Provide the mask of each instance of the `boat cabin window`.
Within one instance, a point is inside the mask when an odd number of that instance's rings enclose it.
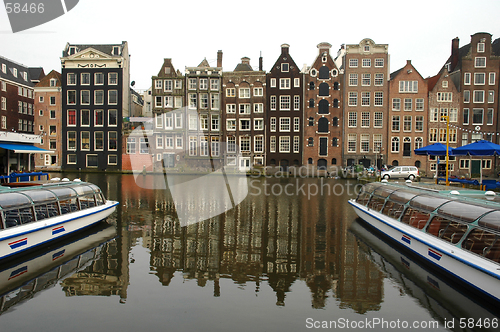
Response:
[[[356,200],[359,204],[366,205],[370,199],[371,193],[363,191],[361,191],[358,196]]]
[[[95,201],[94,194],[93,192],[90,194],[88,194],[84,196],[81,196],[79,197],[80,207],[82,210],[85,209],[96,206],[95,205]]]
[[[51,202],[53,203],[48,203],[44,204],[42,203],[35,205],[35,212],[36,218],[37,220],[41,220],[59,215],[59,210],[56,202]]]
[[[449,202],[449,199],[440,198],[435,196],[427,195],[418,195],[410,201],[410,206],[413,207],[418,210],[425,210],[431,212],[435,210],[437,208],[445,203]]]
[[[385,198],[380,196],[374,195],[373,195],[368,204],[368,208],[378,211],[380,211],[382,208],[385,202]]]
[[[93,184],[89,184],[90,187],[94,190],[96,199],[96,203],[99,207],[99,205],[103,205],[105,204],[105,200],[103,195],[99,187]]]
[[[25,207],[8,209],[3,211],[5,223],[6,228],[8,228],[16,226],[34,221],[33,211],[31,207]]]
[[[427,233],[431,234],[451,243],[455,244],[459,242],[469,227],[465,224],[450,220],[441,216],[434,216],[431,221],[427,229]]]
[[[388,197],[390,194],[396,190],[397,190],[397,188],[386,186],[381,186],[374,190],[374,195],[380,196],[384,198]]]
[[[54,193],[59,199],[60,214],[64,214],[78,210],[77,199],[77,194],[74,190],[69,187],[59,187],[55,188],[50,188],[50,191]]]
[[[401,221],[409,225],[418,229],[423,229],[429,219],[430,215],[430,213],[409,207],[405,212],[403,216]]]
[[[0,194],[0,207],[3,209],[7,209],[11,207],[18,207],[24,205],[30,205],[31,203],[30,199],[26,196],[22,194],[18,193],[4,193]]]
[[[494,211],[490,213],[489,213],[484,216],[478,221],[478,225],[498,231],[500,231],[500,211]]]
[[[395,219],[399,219],[404,209],[404,205],[390,200],[388,200],[382,212],[383,214]]]
[[[474,221],[484,214],[493,211],[493,209],[486,207],[477,205],[469,204],[463,202],[455,201],[450,201],[439,208],[438,211],[439,214],[445,217],[449,217],[456,220],[470,223]]]
[[[462,246],[465,249],[498,263],[500,263],[500,236],[488,230],[477,228],[470,232],[465,240],[463,241]]]
[[[400,203],[403,204],[407,203],[409,201],[418,194],[415,193],[417,192],[405,190],[398,190],[393,192],[392,192],[390,196],[390,199]]]

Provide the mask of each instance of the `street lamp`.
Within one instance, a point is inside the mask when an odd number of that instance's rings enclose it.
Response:
[[[446,186],[449,186],[449,115],[443,115],[442,114],[441,119],[446,119],[447,126],[446,127],[446,165],[446,169],[445,173],[446,177]]]

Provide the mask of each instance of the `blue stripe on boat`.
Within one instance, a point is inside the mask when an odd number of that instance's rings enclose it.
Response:
[[[410,245],[411,245],[411,238],[409,236],[405,235],[403,235],[401,239],[403,241]]]
[[[11,272],[10,276],[8,280],[14,279],[15,278],[23,274],[28,272],[28,267],[26,266],[24,266],[20,268]]]
[[[27,238],[24,238],[19,240],[9,243],[8,245],[12,248],[10,249],[15,249],[25,245],[27,245]]]
[[[438,252],[430,248],[428,248],[428,255],[433,258],[437,260],[438,262],[441,258],[442,256],[443,255]]]
[[[55,235],[62,232],[65,232],[65,230],[64,226],[58,226],[60,227],[53,228],[52,231],[52,235]]]

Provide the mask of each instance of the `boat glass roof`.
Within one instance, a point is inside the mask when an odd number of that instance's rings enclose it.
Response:
[[[76,197],[77,195],[76,191],[67,186],[62,186],[60,187],[56,187],[50,188],[50,191],[54,193],[58,198],[59,200],[66,199],[73,197]]]
[[[497,210],[487,214],[481,218],[478,222],[479,227],[480,226],[487,227],[493,229],[497,231],[500,231],[500,211]]]
[[[411,190],[409,190],[408,190],[403,189],[392,192],[389,198],[390,199],[397,202],[404,204],[411,200],[414,197],[419,193]]]
[[[374,190],[374,195],[380,196],[385,198],[387,197],[393,192],[399,188],[397,188],[389,186],[380,186]]]
[[[7,209],[16,206],[21,206],[31,204],[31,203],[30,199],[26,196],[22,194],[18,193],[0,193],[0,207],[3,209]]]
[[[45,202],[53,201],[57,200],[57,198],[55,194],[50,191],[42,189],[38,189],[40,190],[33,190],[25,191],[24,194],[30,197],[35,204]]]
[[[467,222],[472,222],[474,221],[484,214],[493,211],[494,209],[482,206],[471,204],[467,204],[463,202],[459,201],[450,201],[442,205],[438,210],[438,214],[456,219]]]
[[[450,201],[450,199],[442,198],[435,196],[424,194],[423,195],[419,195],[413,198],[410,202],[410,206],[411,206],[416,209],[420,210],[421,209],[429,211],[433,211],[440,206]]]

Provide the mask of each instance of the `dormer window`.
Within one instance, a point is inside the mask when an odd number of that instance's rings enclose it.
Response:
[[[370,50],[370,46],[368,45],[364,45],[364,50],[365,52],[369,52]]]
[[[51,87],[55,87],[57,82],[57,80],[53,78],[51,79],[50,80],[50,85]]]
[[[6,69],[7,71],[6,66],[5,64],[4,64],[2,64],[2,72],[5,73],[6,73]]]
[[[17,68],[13,68],[13,76],[16,77],[17,77]]]
[[[76,54],[76,47],[70,47],[69,50],[68,54],[71,55]]]
[[[287,63],[282,63],[281,66],[281,71],[284,72],[289,72],[289,64]]]
[[[26,82],[27,80],[27,72],[23,72],[23,77]]]
[[[447,88],[448,86],[448,81],[442,81],[442,86],[443,88]]]
[[[120,47],[118,46],[113,46],[113,53],[111,54],[115,55],[119,55],[120,51]]]

